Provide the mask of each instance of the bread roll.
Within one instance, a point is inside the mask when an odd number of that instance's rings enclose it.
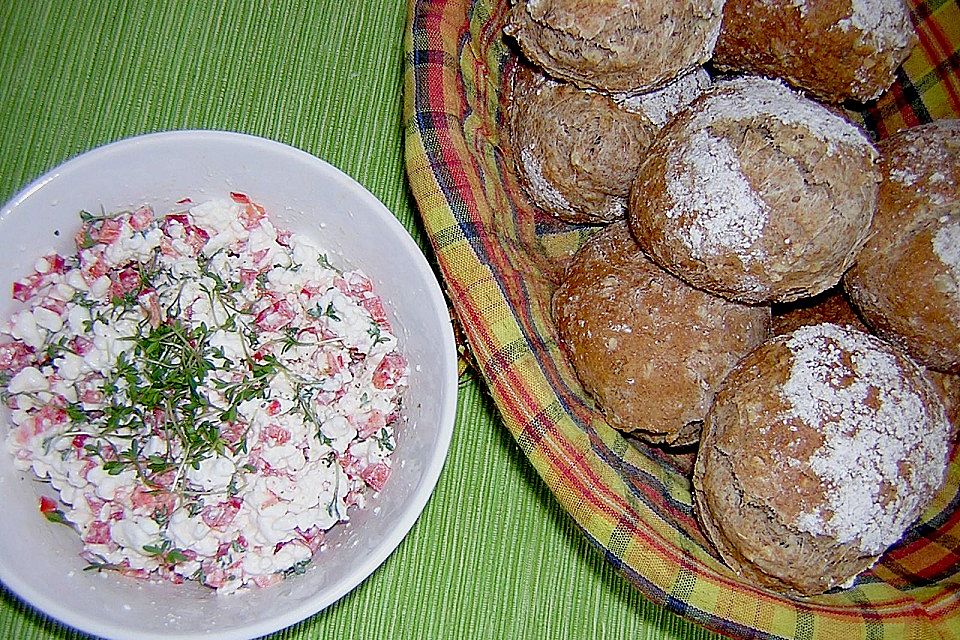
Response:
[[[882,182],[870,237],[844,281],[846,291],[868,325],[882,337],[896,344],[928,367],[945,372],[960,373],[960,120],[941,120],[900,132],[880,142]]]
[[[627,111],[616,104],[610,97],[541,77],[527,81],[531,86],[516,90],[521,99],[511,102],[514,159],[519,182],[532,202],[546,212],[566,222],[577,224],[600,224],[624,218],[631,181],[623,176],[634,176],[656,129],[644,115]]]
[[[874,145],[857,127],[824,107],[792,91],[779,82],[752,76],[715,83],[662,130],[648,151],[633,186],[628,214],[637,240],[658,264],[695,286],[730,299],[748,303],[784,302],[818,294],[837,283],[864,243],[875,207],[879,176]]]
[[[505,31],[516,40],[525,55],[555,78],[609,92],[644,92],[659,88],[710,59],[720,28],[723,0],[519,0],[511,9]]]
[[[917,40],[907,8],[901,0],[727,0],[724,7],[722,26],[713,61],[717,68],[752,74],[778,77],[822,100],[839,103],[849,100],[865,102],[876,98],[893,83],[896,70],[909,55]]]
[[[736,304],[695,289],[649,262],[632,237],[625,221],[612,224],[591,238],[578,254],[553,298],[553,313],[559,336],[584,387],[591,394],[611,425],[655,444],[690,445],[698,439],[701,422],[712,401],[714,389],[736,362],[769,334],[769,309]]]
[[[805,326],[791,333],[772,338],[743,359],[722,383],[705,421],[693,479],[696,510],[704,531],[726,563],[746,580],[787,594],[812,595],[840,586],[848,586],[915,522],[944,482],[948,459],[950,429],[941,403],[919,366],[883,340],[859,331],[830,324]]]

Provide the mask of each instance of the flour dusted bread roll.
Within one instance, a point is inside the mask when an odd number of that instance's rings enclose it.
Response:
[[[594,224],[610,222],[624,217],[631,181],[623,178],[634,175],[657,129],[646,116],[623,109],[608,96],[527,73],[516,78],[527,86],[515,88],[520,99],[511,102],[514,158],[518,180],[531,201],[543,210],[566,222],[578,224]]]
[[[902,131],[880,142],[882,182],[870,239],[859,254],[853,267],[844,278],[845,289],[869,326],[880,335],[901,347],[926,366],[942,371],[960,373],[960,120],[942,120]]]
[[[721,385],[705,421],[693,479],[696,510],[704,530],[726,563],[747,580],[789,594],[812,595],[840,586],[848,586],[913,524],[941,487],[947,467],[950,429],[941,403],[917,364],[887,343],[867,333],[830,324],[810,325],[768,340],[740,362]]]
[[[908,56],[917,40],[907,8],[901,0],[726,0],[721,33],[715,48],[714,63],[718,68],[752,74],[779,77],[821,99],[832,102],[851,100],[865,102],[876,98],[893,83],[896,70]]]
[[[701,422],[713,398],[714,389],[736,362],[769,334],[769,309],[736,304],[695,289],[651,263],[634,241],[624,220],[599,232],[580,250],[553,298],[554,319],[563,344],[580,379],[611,425],[651,442],[678,445],[692,444],[698,438]]]
[[[511,10],[505,32],[515,38],[524,54],[553,77],[609,92],[643,92],[658,88],[710,59],[720,28],[723,0],[518,0]]]
[[[699,288],[746,303],[784,302],[818,294],[837,283],[864,243],[876,203],[879,176],[874,145],[859,129],[838,115],[775,81],[756,77],[745,77],[716,83],[666,125],[651,146],[634,182],[628,213],[637,240],[658,264]]]

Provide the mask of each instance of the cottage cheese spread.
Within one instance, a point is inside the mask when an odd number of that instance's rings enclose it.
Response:
[[[367,493],[381,489],[389,474],[402,389],[406,386],[407,368],[380,301],[363,273],[337,271],[308,239],[274,228],[262,207],[237,192],[231,198],[195,204],[184,200],[182,212],[158,216],[149,208],[101,216],[84,213],[74,256],[49,255],[36,263],[34,273],[14,285],[13,296],[24,303],[0,335],[0,372],[14,423],[6,444],[20,470],[30,470],[58,491],[59,503],[43,498],[40,507],[49,519],[65,521],[77,530],[84,544],[83,557],[93,565],[140,577],[162,577],[178,582],[191,578],[225,593],[251,584],[265,586],[302,570],[322,545],[325,531],[347,519],[350,508],[363,508]]]

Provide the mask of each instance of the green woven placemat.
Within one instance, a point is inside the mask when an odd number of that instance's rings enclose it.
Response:
[[[93,146],[138,133],[168,129],[205,128],[236,130],[279,140],[318,155],[359,180],[385,203],[423,246],[422,236],[404,179],[400,131],[402,39],[406,17],[404,3],[393,0],[357,0],[186,2],[171,0],[141,2],[47,1],[0,1],[0,199],[6,199],[45,170]],[[551,496],[514,443],[478,384],[469,379],[460,390],[458,417],[450,455],[432,500],[404,543],[372,577],[330,609],[274,636],[284,638],[705,638],[715,637],[644,600],[593,550]],[[0,590],[0,639],[82,638],[25,606],[7,592]]]

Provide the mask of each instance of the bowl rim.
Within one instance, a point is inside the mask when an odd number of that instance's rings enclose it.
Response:
[[[85,150],[52,167],[20,189],[0,209],[0,225],[18,208],[53,181],[69,179],[70,174],[90,163],[96,163],[111,155],[127,153],[156,144],[189,144],[212,142],[254,146],[268,152],[282,154],[305,163],[329,179],[337,180],[355,191],[365,208],[373,212],[401,244],[396,253],[405,255],[412,260],[425,285],[426,304],[446,313],[447,303],[436,273],[421,248],[395,215],[368,189],[343,171],[319,157],[282,142],[245,133],[218,129],[178,129],[129,136]],[[386,561],[413,528],[433,494],[448,455],[456,419],[458,379],[457,353],[451,319],[439,322],[443,330],[436,342],[440,346],[443,368],[440,388],[444,391],[439,412],[438,430],[431,456],[400,515],[373,553],[358,559],[353,569],[338,580],[334,588],[324,590],[322,598],[310,598],[278,615],[244,626],[212,631],[215,636],[227,640],[258,637],[281,630],[323,611],[360,585]],[[34,588],[0,563],[0,585],[9,593],[43,614],[81,631],[106,638],[125,638],[133,631],[137,637],[154,640],[208,638],[210,633],[144,632],[113,624],[67,607],[43,591]]]

